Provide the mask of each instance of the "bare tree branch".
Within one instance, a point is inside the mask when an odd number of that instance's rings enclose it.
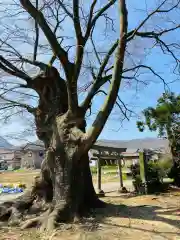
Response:
[[[73,19],[73,14],[69,12],[69,11],[66,7],[64,3],[60,0],[58,0],[59,5],[60,5],[66,14],[72,19]]]
[[[4,71],[11,75],[18,77],[25,80],[28,84],[29,83],[31,82],[31,78],[25,73],[21,71],[17,68],[11,63],[2,56],[0,56],[0,68]]]
[[[41,70],[45,71],[48,67],[48,65],[42,62],[34,60],[32,60],[21,57],[20,60],[20,61],[25,62],[29,64],[33,65],[40,68]]]
[[[109,76],[103,77],[102,76],[106,66],[109,60],[109,59],[117,47],[118,45],[118,41],[116,41],[112,46],[105,57],[102,63],[95,81],[88,94],[86,98],[82,104],[81,106],[84,111],[86,111],[89,106],[90,103],[94,95],[97,91],[103,84],[109,80],[110,80]]]
[[[74,14],[73,21],[75,30],[76,34],[76,36],[79,44],[82,40],[82,34],[80,21],[79,12],[79,0],[73,0],[73,16]]]
[[[137,33],[140,29],[140,28],[144,26],[147,21],[154,15],[158,13],[166,13],[171,11],[177,7],[178,7],[179,3],[180,5],[180,0],[178,0],[178,2],[170,8],[165,10],[160,8],[168,1],[166,0],[164,0],[156,9],[149,14],[148,15],[139,25],[136,29],[131,31],[131,33],[129,33],[131,36],[129,40],[134,38],[135,35],[137,35]]]
[[[71,84],[71,93],[73,100],[71,100],[75,103],[73,103],[73,107],[71,107],[72,111],[76,109],[78,105],[77,90],[77,83],[81,68],[83,59],[84,49],[85,43],[86,43],[83,36],[82,37],[82,32],[80,23],[79,10],[79,0],[73,0],[73,16],[74,14],[73,21],[76,34],[76,42],[77,40],[76,49],[76,54],[74,66],[73,71],[73,77],[72,75],[70,86]]]
[[[81,1],[75,0],[70,1],[64,0],[45,0],[41,1],[21,0],[15,2],[11,5],[4,3],[0,4],[0,12],[5,14],[5,18],[15,17],[14,25],[9,24],[10,21],[2,22],[2,32],[0,42],[0,65],[2,77],[1,90],[8,94],[8,100],[19,94],[14,92],[10,86],[11,83],[13,87],[17,82],[6,80],[6,74],[18,77],[27,81],[31,80],[30,76],[36,74],[32,82],[37,78],[43,76],[37,88],[32,88],[38,93],[45,93],[56,97],[52,97],[53,103],[57,98],[55,91],[56,87],[62,89],[59,85],[52,87],[51,83],[54,82],[54,77],[51,82],[44,81],[44,77],[50,68],[49,66],[55,66],[54,61],[59,59],[64,69],[66,82],[63,83],[68,87],[68,99],[65,99],[66,103],[66,109],[63,114],[68,108],[76,113],[77,108],[79,111],[78,98],[78,94],[82,92],[86,92],[90,89],[84,101],[80,106],[84,114],[88,111],[95,95],[100,92],[107,92],[101,87],[107,83],[111,85],[111,89],[107,96],[105,104],[96,118],[93,126],[85,136],[86,140],[87,146],[93,143],[102,129],[113,107],[117,102],[125,113],[124,116],[128,113],[125,103],[122,102],[118,95],[118,87],[121,83],[121,81],[129,87],[136,85],[136,91],[139,83],[148,85],[149,79],[140,78],[140,74],[150,74],[161,80],[166,88],[169,86],[163,75],[159,74],[156,69],[146,65],[137,57],[131,48],[136,40],[144,42],[153,42],[152,48],[157,47],[161,49],[164,54],[171,55],[179,67],[179,55],[180,45],[177,40],[173,37],[173,32],[178,31],[180,27],[179,23],[172,20],[168,20],[169,15],[166,13],[177,14],[180,0],[173,1],[163,0],[159,4],[153,11],[150,11],[141,23],[138,23],[136,28],[122,36],[120,42],[116,42],[110,50],[110,55],[105,48],[109,45],[108,38],[101,42],[100,30],[105,29],[102,36],[107,35],[109,30],[106,26],[107,22],[111,24],[111,30],[113,34],[113,21],[108,12],[109,8],[116,4],[117,0],[109,0],[97,11],[98,0],[92,0],[91,3],[81,5]],[[151,18],[158,16],[168,18],[161,25],[159,21],[157,25],[149,25],[149,30],[144,30],[145,25],[151,22]],[[98,29],[99,33],[98,39],[93,38],[94,31],[100,18],[105,19],[103,28]],[[114,66],[110,66],[113,54],[116,48],[120,56],[122,61],[116,59]],[[123,48],[127,45],[125,62],[123,62],[124,58]],[[34,96],[26,95],[35,102],[39,100],[38,96],[33,100]],[[22,89],[33,85],[30,84],[19,85]],[[74,38],[74,31],[70,31],[68,24],[75,30],[76,35]],[[15,103],[8,103],[17,107],[22,107],[14,104],[20,100],[15,99]],[[57,71],[61,72],[61,66],[56,65]],[[19,99],[24,102],[26,96],[23,96]],[[44,74],[39,74],[39,68],[43,70]],[[79,86],[81,78],[84,84]],[[172,38],[167,39],[167,36],[172,34]],[[90,82],[86,82],[90,74]],[[52,114],[56,115],[53,108]],[[2,5],[6,8],[1,10]],[[63,89],[66,93],[66,86]],[[67,25],[63,24],[64,20]],[[31,23],[33,18],[33,26]],[[45,62],[41,62],[42,58]]]
[[[157,32],[152,31],[150,32],[136,32],[135,35],[137,36],[150,38],[154,38],[159,37],[167,33],[171,32],[180,28],[180,24],[178,24],[178,25],[172,28],[161,30],[163,31]],[[128,41],[132,39],[133,38],[129,38]]]
[[[92,27],[92,23],[93,13],[95,6],[97,2],[97,0],[94,0],[92,4],[91,3],[90,13],[89,11],[89,16],[87,24],[87,27],[85,35],[85,39],[88,39],[88,35],[89,37],[91,32]]]
[[[180,59],[178,59],[174,53],[172,52],[174,51],[171,51],[169,46],[163,41],[161,39],[157,38],[156,41],[157,39],[157,43],[159,43],[161,48],[164,54],[165,52],[163,48],[164,47],[167,51],[168,52],[169,52],[171,56],[175,59],[176,63],[175,70],[177,68],[180,63]],[[179,72],[180,74],[180,71]]]
[[[59,59],[64,69],[66,75],[68,76],[69,74],[69,66],[70,62],[69,62],[67,53],[60,45],[55,35],[50,28],[47,23],[45,19],[43,14],[33,6],[29,0],[20,0],[20,2],[25,10],[31,15],[34,19],[38,23],[50,44],[54,53]]]
[[[87,30],[86,35],[89,36],[92,29],[95,25],[97,21],[110,7],[114,5],[117,0],[110,0],[109,3],[108,3],[100,9],[96,15],[94,17],[91,22],[91,25],[89,22]]]
[[[91,38],[91,41],[95,54],[98,61],[99,65],[101,65],[101,61],[99,56],[98,53],[98,52],[95,45],[92,35],[91,34],[90,40]]]
[[[104,105],[99,112],[92,126],[87,132],[85,135],[84,142],[84,146],[82,146],[86,149],[89,149],[96,140],[103,128],[103,127],[107,120],[113,108],[116,101],[122,77],[124,60],[126,45],[126,41],[128,24],[127,15],[128,15],[125,0],[119,0],[120,10],[120,37],[116,54],[114,71],[110,88],[108,95],[105,101]]]
[[[33,113],[35,110],[35,108],[31,107],[30,106],[26,104],[20,103],[16,101],[5,98],[1,93],[0,95],[0,99],[1,99],[6,102],[7,102],[7,105],[12,104],[19,107],[25,108],[28,112]],[[2,110],[1,107],[0,110]]]
[[[134,67],[124,70],[124,73],[126,73],[130,71],[134,71],[141,68],[146,69],[153,73],[153,75],[154,75],[159,78],[163,82],[164,86],[169,88],[164,78],[162,78],[155,70],[154,71],[152,67],[145,65],[140,64],[140,65]]]
[[[35,61],[36,60],[38,47],[39,41],[39,28],[37,20],[35,20],[35,28],[36,36],[35,40],[34,49],[33,60]],[[38,11],[38,0],[36,0],[36,8]]]
[[[124,115],[125,119],[127,119],[129,122],[129,117],[127,115],[126,110],[127,110],[126,106],[123,102],[120,98],[118,95],[117,99],[118,97],[118,101],[119,99],[121,103],[123,103],[123,107],[125,107],[125,112],[122,107],[118,102],[117,100],[115,104],[118,106],[118,107],[123,115]],[[96,93],[96,94],[101,93],[102,93],[107,96],[108,94],[103,90],[98,90]]]

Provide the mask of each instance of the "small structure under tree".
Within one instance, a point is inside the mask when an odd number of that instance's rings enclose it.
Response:
[[[99,196],[104,196],[104,192],[101,187],[101,167],[105,165],[116,165],[118,166],[118,170],[120,185],[118,190],[120,193],[123,189],[122,167],[122,157],[121,153],[126,151],[126,148],[110,147],[104,146],[100,146],[95,144],[92,148],[93,154],[93,155],[91,158],[91,160],[95,160],[96,161],[97,171],[97,192]]]

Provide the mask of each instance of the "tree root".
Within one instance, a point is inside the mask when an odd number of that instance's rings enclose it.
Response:
[[[4,203],[0,205],[0,221],[9,221],[9,223],[12,223],[19,222],[22,218],[25,212],[26,212],[30,209],[33,204],[34,200],[35,200],[36,196],[33,190],[32,189],[28,191],[27,191],[21,196],[17,198],[13,201],[5,202]]]
[[[42,171],[42,175],[35,177],[34,185],[21,196],[17,198],[13,201],[7,201],[0,205],[0,221],[8,221],[10,225],[19,224],[21,220],[23,220],[24,215],[30,211],[35,202],[39,201],[39,202],[43,203],[43,201],[48,202],[52,201],[52,189],[51,184],[47,185],[49,184],[45,181],[47,180],[43,178],[43,175],[45,171]],[[39,211],[43,208],[41,207],[40,206]]]
[[[41,232],[47,231],[50,232],[55,229],[59,222],[60,223],[73,222],[75,218],[78,219],[85,216],[73,211],[73,206],[72,208],[73,203],[68,203],[65,201],[56,202],[54,206],[52,203],[48,204],[43,202],[43,199],[37,203],[37,199],[33,193],[32,195],[32,191],[25,192],[25,194],[18,198],[13,202],[6,202],[0,205],[0,221],[8,221],[8,224],[12,226],[19,225],[23,229],[35,227],[39,227]],[[84,206],[89,214],[91,209],[105,207],[105,203],[98,199],[95,200],[91,206]],[[35,217],[28,219],[30,214],[35,214]],[[75,211],[80,211],[80,209],[76,209]],[[23,220],[23,224],[21,224],[22,222]]]
[[[21,226],[22,221],[24,226],[23,228],[34,227],[40,225],[40,224],[44,218],[46,220],[49,216],[48,217],[49,210],[47,211],[47,205],[42,205],[38,207],[36,207],[36,202],[34,202],[35,204],[31,206],[35,208],[34,209],[32,208],[33,211],[32,212],[30,208],[21,208],[19,209],[15,207],[16,205],[16,203],[14,203],[11,207],[7,208],[1,206],[0,215],[0,221],[4,222],[8,222],[8,225],[13,226]],[[31,215],[33,216],[35,215],[38,216],[31,219],[28,219]]]
[[[71,198],[64,196],[65,201],[59,200],[53,196],[53,191],[54,191],[48,168],[46,170],[46,162],[44,162],[44,167],[42,167],[41,175],[35,178],[34,186],[30,190],[25,192],[24,194],[13,201],[9,201],[4,203],[0,205],[0,221],[7,221],[11,225],[19,225],[23,229],[35,227],[39,227],[42,232],[46,231],[51,232],[57,225],[62,223],[73,222],[75,218],[81,219],[86,214],[91,212],[91,209],[106,207],[106,204],[100,200],[98,198],[93,188],[92,181],[88,181],[88,179],[84,182],[87,183],[87,189],[85,188],[81,199],[71,197]],[[37,209],[37,204],[39,205]],[[31,219],[29,218],[31,214]],[[56,199],[56,201],[53,200]]]
[[[26,222],[21,225],[21,228],[22,230],[30,228],[36,227],[40,229],[40,232],[46,232],[44,231],[51,232],[56,228],[57,224],[55,217],[56,219],[56,217],[51,215],[51,214],[47,217],[43,214],[42,216],[36,217],[32,219],[27,220]]]
[[[26,222],[21,225],[21,229],[23,229],[21,230],[29,228],[38,227],[40,225],[42,218],[43,217],[36,217],[31,219],[30,219],[26,221]]]
[[[57,227],[59,223],[68,221],[69,219],[69,213],[68,215],[69,208],[67,204],[62,204],[53,206],[51,205],[47,211],[43,213],[39,216],[32,219],[30,219],[26,221],[21,225],[21,229],[25,229],[34,227],[38,227],[40,230],[40,232],[45,232],[43,231],[51,232]]]

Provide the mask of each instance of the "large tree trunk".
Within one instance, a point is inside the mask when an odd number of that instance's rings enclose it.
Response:
[[[78,120],[71,119],[68,113],[61,116],[57,117],[53,127],[53,131],[51,139],[48,144],[49,146],[46,152],[46,156],[43,162],[40,177],[36,178],[34,186],[27,194],[16,201],[8,204],[10,208],[1,208],[0,214],[1,214],[0,218],[8,219],[13,222],[23,216],[25,210],[30,209],[37,200],[44,200],[46,204],[46,212],[32,220],[28,220],[23,227],[28,227],[37,224],[42,224],[42,230],[46,229],[51,230],[56,224],[58,222],[72,221],[76,217],[80,217],[85,213],[87,213],[90,209],[104,206],[104,203],[99,200],[96,194],[93,186],[89,163],[88,153],[82,151],[81,140],[82,129],[84,128],[82,119],[78,125]]]
[[[40,176],[35,178],[34,186],[14,202],[10,202],[3,204],[0,208],[0,220],[8,220],[12,223],[19,223],[22,218],[26,217],[27,210],[31,212],[32,207],[38,204],[40,212],[38,213],[36,218],[28,220],[24,223],[23,227],[30,227],[36,225],[41,225],[42,230],[46,229],[50,230],[59,222],[71,221],[76,217],[80,217],[93,208],[104,206],[104,203],[99,200],[94,189],[89,164],[88,152],[84,150],[82,140],[84,136],[85,128],[86,123],[84,119],[84,114],[80,108],[78,108],[75,115],[68,110],[66,84],[64,80],[60,78],[58,71],[54,68],[49,68],[46,72],[38,76],[33,82],[32,86],[40,95],[38,107],[34,114],[36,123],[37,135],[44,143],[46,150],[46,155],[42,164]]]

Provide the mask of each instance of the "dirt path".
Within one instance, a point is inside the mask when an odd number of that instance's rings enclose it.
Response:
[[[102,185],[102,189],[105,193],[108,192],[116,191],[118,190],[120,185],[119,182],[111,182],[107,183],[103,183]],[[3,194],[1,195],[0,196],[0,203],[4,203],[2,202],[7,201],[12,200],[21,195],[22,194]],[[132,181],[128,180],[126,180],[125,182],[124,180],[124,185],[128,190],[132,190]],[[96,189],[96,185],[95,183],[95,187]]]
[[[106,182],[108,183],[103,183],[102,185],[102,189],[104,192],[117,191],[120,187],[120,183],[118,182]],[[128,191],[132,191],[133,187],[132,184],[132,180],[125,180],[124,182],[123,180],[123,184],[127,189]],[[96,184],[95,187],[96,189]]]
[[[65,240],[63,239],[72,240],[120,240],[118,239],[127,240],[180,240],[180,192],[175,192],[164,194],[158,196],[154,195],[140,196],[133,196],[130,194],[117,194],[117,190],[119,187],[119,182],[110,182],[102,184],[102,190],[104,190],[106,197],[102,200],[112,204],[110,207],[97,213],[93,218],[85,219],[79,224],[62,225],[59,230],[53,233],[50,237],[39,233],[38,230],[30,229],[27,231],[20,231],[16,228],[2,228],[0,231],[0,240],[29,240],[33,239],[40,240]],[[18,196],[18,194],[0,195],[0,202],[10,200]],[[128,190],[132,189],[132,182],[128,180],[124,181],[124,185]]]
[[[120,195],[115,192],[113,193],[107,193],[105,198],[102,199],[111,204],[107,209],[97,212],[95,216],[84,220],[80,223],[76,224],[69,224],[61,225],[58,231],[53,232],[51,236],[47,236],[47,234],[40,234],[38,230],[30,229],[27,231],[21,231],[17,228],[8,228],[8,227],[0,229],[0,240],[29,240],[33,239],[40,240],[95,240],[161,240],[180,240],[180,193],[170,193],[157,196],[153,195],[141,196],[131,196],[128,194],[124,194]],[[112,184],[108,185],[108,187]]]
[[[0,204],[6,201],[9,201],[14,199],[21,195],[22,194],[4,194],[0,195]]]

